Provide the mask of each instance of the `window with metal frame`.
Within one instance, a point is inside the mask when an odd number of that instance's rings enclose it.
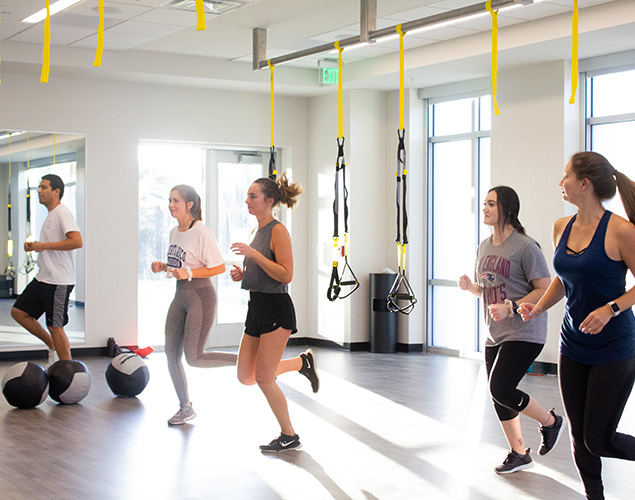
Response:
[[[457,286],[457,278],[463,274],[473,277],[477,245],[487,230],[483,227],[480,215],[482,202],[489,187],[490,163],[491,96],[479,96],[438,102],[428,101],[428,212],[429,216],[428,257],[428,345],[430,350],[455,351],[459,353],[473,353],[482,350],[484,342],[481,308],[478,301],[471,294],[461,291]]]
[[[616,169],[635,181],[635,143],[633,139],[635,135],[635,95],[632,90],[635,86],[635,67],[625,68],[586,73],[583,78],[585,95],[585,149],[599,153],[606,157]],[[617,196],[605,203],[605,207],[615,213],[627,218],[620,196]],[[635,285],[635,280],[629,272],[627,278],[627,290]]]

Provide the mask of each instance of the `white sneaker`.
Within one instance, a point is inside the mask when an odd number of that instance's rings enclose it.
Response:
[[[59,360],[59,358],[55,349],[49,349],[48,352],[48,359],[47,363],[45,367],[47,369],[52,365]]]
[[[168,425],[181,425],[192,419],[196,418],[196,414],[193,409],[191,402],[189,403],[180,405],[180,408],[178,412],[168,420]]]

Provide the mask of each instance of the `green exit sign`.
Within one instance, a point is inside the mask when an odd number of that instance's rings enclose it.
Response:
[[[322,85],[332,85],[338,83],[338,76],[339,72],[338,68],[322,67],[319,70],[319,83]]]

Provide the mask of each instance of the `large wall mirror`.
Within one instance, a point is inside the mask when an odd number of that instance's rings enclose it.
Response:
[[[24,249],[24,241],[30,237],[38,241],[42,225],[48,213],[47,209],[38,202],[37,189],[43,175],[51,173],[59,175],[65,183],[65,191],[61,201],[73,212],[85,241],[84,215],[85,137],[81,135],[15,130],[0,130],[0,351],[34,349],[41,349],[45,347],[43,343],[20,327],[10,316],[10,311],[17,296],[37,273],[37,253],[28,254]],[[85,342],[84,316],[85,296],[85,279],[84,248],[76,250],[76,285],[70,298],[69,313],[69,324],[65,327],[71,346]],[[44,316],[39,321],[45,326]]]

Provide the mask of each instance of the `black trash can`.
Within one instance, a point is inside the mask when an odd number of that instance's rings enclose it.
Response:
[[[6,275],[0,275],[0,298],[14,298],[14,280],[12,276]]]
[[[377,353],[392,353],[396,352],[397,334],[397,320],[399,315],[388,310],[387,305],[387,299],[388,295],[397,275],[389,273],[370,273],[370,352]]]

